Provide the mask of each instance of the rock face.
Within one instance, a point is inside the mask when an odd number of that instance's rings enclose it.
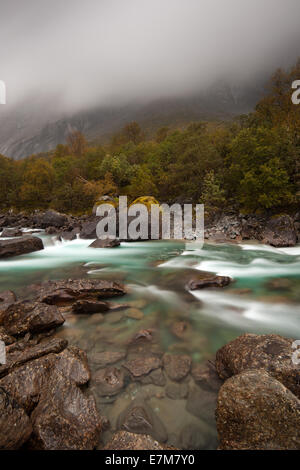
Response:
[[[105,446],[103,450],[126,450],[130,451],[135,450],[170,450],[170,447],[165,446],[161,444],[148,435],[137,434],[124,431],[118,431],[113,437],[109,443]]]
[[[263,335],[245,334],[226,345],[217,352],[216,359],[216,369],[222,380],[246,370],[253,369],[263,369],[283,384],[297,396],[300,398],[300,365],[294,365],[292,361],[292,355],[294,351],[292,347],[293,340],[284,338],[277,335]]]
[[[64,214],[62,214],[52,210],[49,210],[44,213],[39,214],[34,217],[34,221],[36,225],[42,228],[53,227],[60,228],[64,226],[68,221],[68,217]]]
[[[24,236],[14,239],[0,241],[0,258],[4,258],[16,256],[42,250],[44,248],[42,240],[40,238],[32,236]]]
[[[234,449],[241,450],[252,449],[267,450],[300,449],[300,400],[294,395],[281,383],[263,370],[247,370],[227,380],[221,389],[218,398],[216,415],[218,432],[220,437],[220,448],[225,450]]]
[[[112,248],[120,246],[120,241],[117,239],[106,239],[104,240],[98,239],[89,245],[89,247],[94,248]]]
[[[289,215],[283,215],[285,216],[275,217],[269,220],[264,231],[262,235],[263,243],[269,244],[275,247],[292,247],[296,245],[297,241],[297,232],[292,219]]]
[[[13,237],[19,237],[23,235],[22,231],[17,228],[4,228],[4,229],[1,235],[1,239],[2,238],[8,237],[6,238]]]
[[[31,434],[32,428],[30,421],[24,410],[10,395],[7,391],[0,386],[0,450],[13,450],[18,449],[27,441]]]
[[[52,374],[47,386],[41,393],[41,397],[37,406],[31,414],[31,420],[33,428],[33,433],[29,442],[30,448],[44,450],[91,450],[95,448],[98,442],[101,426],[101,422],[96,407],[94,398],[85,396],[82,391],[78,388],[74,382],[67,379],[59,371],[55,370]]]
[[[124,295],[126,292],[124,286],[117,282],[101,280],[86,280],[83,279],[79,280],[55,281],[49,281],[39,285],[32,286],[38,293],[38,299],[42,302],[53,305],[58,305],[62,306],[71,304],[78,300],[84,299],[87,300],[92,300]]]

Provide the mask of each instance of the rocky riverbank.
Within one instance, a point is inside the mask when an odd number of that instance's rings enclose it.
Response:
[[[254,240],[277,247],[290,247],[295,245],[300,242],[300,212],[292,215],[285,214],[273,217],[235,214],[224,214],[215,218],[212,222],[207,221],[205,224],[205,239],[221,242],[239,242],[245,240]],[[87,216],[76,217],[49,210],[45,212],[36,211],[32,214],[16,213],[11,212],[0,214],[0,228],[5,229],[1,237],[20,236],[20,232],[24,227],[35,230],[40,229],[45,230],[47,234],[56,235],[65,240],[72,240],[79,236],[84,239],[93,239],[97,238],[96,231],[96,226],[100,219],[94,216]]]

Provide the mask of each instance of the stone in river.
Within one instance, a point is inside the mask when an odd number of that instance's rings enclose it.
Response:
[[[217,425],[220,441],[220,449],[227,450],[300,450],[300,400],[281,383],[264,370],[246,370],[239,374],[232,377],[225,382],[219,393],[216,414]]]
[[[168,354],[163,355],[163,362],[164,368],[167,374],[170,379],[176,381],[180,381],[185,378],[188,374],[190,370],[192,362],[190,356],[186,355]]]
[[[37,251],[43,250],[44,248],[42,240],[40,238],[32,236],[21,236],[23,237],[13,239],[0,241],[0,258],[4,258],[16,256],[26,254]]]
[[[102,450],[125,450],[129,451],[136,450],[153,450],[157,451],[168,450],[172,449],[158,442],[148,435],[137,434],[125,431],[119,431],[114,434],[112,438],[105,446]]]
[[[107,312],[110,308],[109,304],[106,302],[94,300],[79,300],[74,303],[72,307],[72,311],[77,314],[90,314]]]
[[[96,390],[99,395],[104,396],[113,396],[119,393],[123,389],[124,385],[124,372],[116,367],[109,367],[106,369],[102,369],[97,372],[93,375],[93,380],[96,384]]]
[[[197,277],[197,279],[193,279],[188,282],[187,287],[188,290],[194,290],[208,288],[222,288],[228,286],[232,281],[233,280],[229,277],[225,276],[217,276],[206,274],[202,274],[204,275],[200,277],[202,278]]]
[[[122,351],[102,351],[104,352],[95,353],[91,355],[91,361],[95,364],[100,368],[113,364],[117,362],[118,362],[126,357],[126,353]]]
[[[123,368],[124,367],[131,373],[133,377],[140,377],[147,374],[153,370],[160,368],[161,364],[161,360],[156,356],[146,356],[144,357],[140,357],[136,359],[127,362],[123,364]]]
[[[103,240],[99,239],[97,239],[88,246],[91,248],[112,248],[120,246],[120,241],[117,239],[107,239]]]
[[[22,335],[28,332],[36,333],[52,329],[62,325],[65,320],[56,306],[46,304],[38,302],[30,303],[32,302],[17,302],[8,306],[5,311],[0,312],[0,325],[5,329],[6,333],[13,336],[16,335]]]
[[[22,231],[17,228],[4,228],[2,232],[0,237],[3,238],[15,237],[19,237],[23,235]]]

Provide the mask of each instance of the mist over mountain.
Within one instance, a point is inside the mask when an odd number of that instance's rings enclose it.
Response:
[[[289,66],[299,55],[299,29],[300,5],[298,0],[227,0],[223,2],[216,0],[151,0],[87,0],[83,3],[78,0],[52,1],[28,0],[22,3],[18,0],[1,0],[0,35],[0,79],[7,83],[7,104],[0,107],[0,152],[15,158],[49,150],[63,141],[71,128],[81,129],[90,140],[105,138],[130,121],[137,120],[150,131],[161,125],[179,125],[197,119],[222,119],[251,110],[260,96],[266,79],[279,66]]]

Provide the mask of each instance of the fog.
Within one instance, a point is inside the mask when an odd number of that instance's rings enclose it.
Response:
[[[228,81],[234,84],[257,79],[280,65],[287,65],[296,59],[300,50],[300,0],[84,0],[0,0],[0,79],[7,83],[7,106],[35,97],[52,97],[54,105],[65,110],[74,110],[96,105],[109,105],[196,92],[219,81]]]

